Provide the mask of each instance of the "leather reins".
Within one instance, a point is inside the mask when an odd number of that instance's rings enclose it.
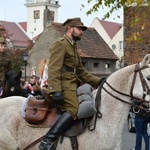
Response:
[[[145,102],[145,100],[146,94],[150,94],[150,89],[147,83],[144,78],[142,73],[141,70],[148,68],[148,66],[140,67],[139,64],[136,64],[134,72],[134,74],[131,87],[130,95],[128,94],[123,93],[115,89],[106,81],[105,84],[107,84],[109,88],[116,92],[116,93],[120,93],[119,94],[124,96],[129,97],[132,99],[135,99],[141,102]],[[137,75],[138,72],[139,74],[140,79],[143,89],[143,95],[142,99],[138,98],[133,96],[133,90],[134,88]],[[131,102],[127,102],[127,101],[120,98],[116,96],[110,92],[103,86],[102,85],[102,89],[110,95],[116,99],[120,101],[135,107],[141,109],[142,109],[147,111],[147,109],[146,109],[141,106],[135,104]]]

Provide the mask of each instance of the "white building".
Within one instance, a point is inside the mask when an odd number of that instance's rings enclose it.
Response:
[[[53,21],[57,22],[58,18],[58,8],[61,6],[58,4],[58,0],[26,0],[26,4],[25,5],[27,8],[27,34],[28,34],[30,38],[32,38],[38,35],[43,32],[44,28],[46,25],[45,20],[49,20],[49,22]]]
[[[123,67],[123,63],[124,49],[123,45],[124,43],[123,44],[124,39],[123,32],[124,34],[123,30],[124,31],[123,25],[118,23],[112,22],[101,20],[96,17],[93,21],[91,25],[90,26],[95,28],[96,30],[99,34],[104,40],[116,55],[118,56],[119,60],[116,64],[116,68],[119,69],[122,67]]]

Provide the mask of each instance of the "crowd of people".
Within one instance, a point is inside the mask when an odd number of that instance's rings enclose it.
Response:
[[[28,80],[23,82],[22,84],[24,96],[27,97],[30,95],[36,96],[41,95],[41,91],[40,84],[36,75],[32,75],[29,80],[28,82]]]

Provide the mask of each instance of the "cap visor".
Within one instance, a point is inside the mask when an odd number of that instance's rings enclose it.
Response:
[[[77,27],[82,28],[82,32],[83,31],[87,30],[87,27],[85,26],[81,26],[83,25],[79,26],[81,25],[75,27]]]

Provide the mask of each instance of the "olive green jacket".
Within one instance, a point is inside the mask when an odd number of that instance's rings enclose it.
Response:
[[[5,72],[7,72],[10,68],[11,64],[10,63],[10,55],[6,52],[0,52],[0,80],[1,82],[5,74]]]
[[[72,42],[66,35],[63,38],[59,39],[53,44],[52,45],[50,49],[50,55],[48,69],[48,89],[49,93],[52,93],[57,91],[68,90],[76,90],[79,83],[84,84],[82,83],[87,83],[97,88],[99,80],[99,78],[91,74],[86,71],[85,70],[81,62],[80,56],[79,55],[77,51],[77,44]],[[70,68],[75,68],[76,72],[62,71],[63,66],[67,66]]]

